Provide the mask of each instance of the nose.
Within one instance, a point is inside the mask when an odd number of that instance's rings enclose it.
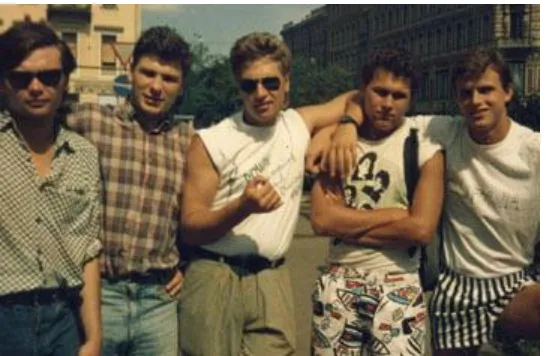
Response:
[[[160,93],[161,91],[162,84],[163,82],[160,76],[155,76],[152,81],[150,88],[154,93]]]
[[[382,106],[385,111],[389,111],[392,110],[393,106],[393,100],[392,95],[387,95],[383,98],[382,105]]]
[[[32,94],[38,94],[42,92],[44,88],[42,83],[37,79],[39,78],[34,77],[30,83],[28,87],[28,91]]]
[[[261,82],[259,82],[256,89],[255,94],[258,97],[263,97],[267,95],[268,94],[268,90],[263,86]]]
[[[479,104],[481,101],[481,97],[480,93],[476,90],[474,90],[471,95],[470,99],[472,104],[475,105]]]

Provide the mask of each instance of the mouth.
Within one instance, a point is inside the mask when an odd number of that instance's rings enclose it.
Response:
[[[480,111],[472,112],[470,114],[471,118],[475,120],[483,118],[486,114],[487,114],[488,110],[478,110]]]
[[[49,103],[49,100],[29,100],[31,101],[27,101],[27,105],[32,108],[41,108],[45,106]]]
[[[254,105],[255,110],[259,113],[263,113],[268,111],[272,106],[272,103],[268,102],[264,102],[266,103],[261,103]]]
[[[164,102],[164,100],[158,97],[153,97],[145,95],[143,95],[143,98],[146,104],[149,105],[154,106],[158,106]]]

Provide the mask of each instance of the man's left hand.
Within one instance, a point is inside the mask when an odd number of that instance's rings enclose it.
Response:
[[[181,271],[177,268],[176,271],[175,275],[173,277],[166,286],[165,289],[168,294],[173,298],[177,296],[180,293],[181,287],[183,283],[184,277]]]

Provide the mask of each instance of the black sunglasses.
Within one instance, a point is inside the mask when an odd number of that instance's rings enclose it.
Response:
[[[253,93],[257,88],[259,82],[262,86],[269,91],[277,91],[280,87],[280,78],[276,77],[265,77],[258,79],[241,79],[239,82],[239,86],[242,91],[248,94]]]
[[[54,69],[52,70],[47,70],[35,72],[25,71],[11,71],[7,74],[6,79],[12,88],[18,90],[28,88],[31,82],[36,78],[45,86],[56,86],[60,81],[63,73],[61,69]]]

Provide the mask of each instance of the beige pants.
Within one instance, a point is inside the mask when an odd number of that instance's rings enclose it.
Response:
[[[293,299],[288,270],[285,265],[275,269],[267,269],[255,274],[242,274],[226,264],[210,260],[200,259],[192,262],[187,270],[180,298],[180,347],[183,355],[202,355],[206,356],[229,355],[237,356],[242,355],[290,355],[295,353],[295,325]]]

